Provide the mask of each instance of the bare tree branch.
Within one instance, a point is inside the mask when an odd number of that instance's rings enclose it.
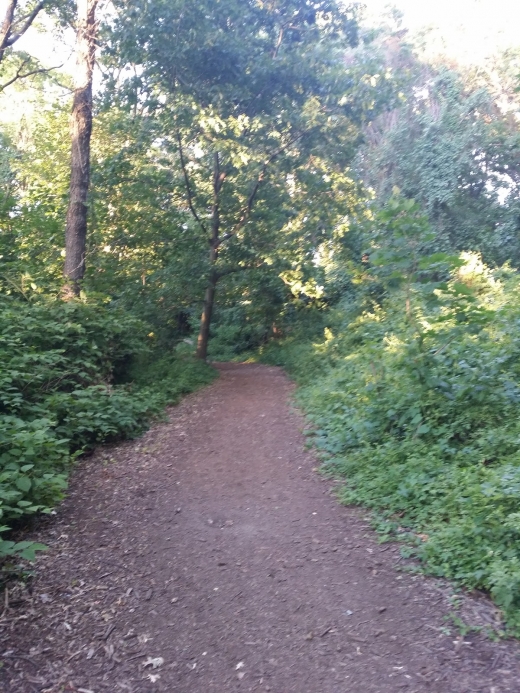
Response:
[[[15,28],[19,25],[23,23],[30,15],[32,13],[28,13],[24,15],[15,19],[13,18],[11,29]]]
[[[15,11],[17,6],[18,0],[10,0],[6,10],[0,31],[0,63],[8,46],[8,42],[13,24]]]
[[[188,173],[186,167],[182,146],[182,142],[181,138],[180,133],[177,133],[177,139],[181,165],[183,172],[185,183],[189,207],[192,214],[195,219],[203,231],[207,234],[208,232],[205,225],[201,220],[194,206],[192,193]]]
[[[272,57],[274,59],[276,59],[283,40],[285,27],[283,25],[280,29],[277,42],[273,52]]]
[[[16,73],[12,78],[2,85],[0,85],[0,93],[12,84],[19,79],[23,79],[36,74],[48,73],[50,71],[58,69],[62,67],[62,65],[55,66],[48,68],[38,68],[27,72],[22,74],[23,67],[30,61],[26,59],[22,63],[19,67]]]
[[[219,241],[219,245],[237,234],[242,229],[249,219],[258,191],[264,179],[268,167],[281,153],[289,148],[294,143],[310,133],[310,130],[301,133],[290,139],[287,143],[276,150],[265,160],[259,173],[254,183],[246,203],[242,209],[239,219],[232,231],[224,235]]]
[[[30,27],[34,21],[37,16],[43,8],[46,0],[43,0],[37,4],[27,18],[21,29],[17,31],[17,33],[11,35],[12,23],[9,32],[9,36],[6,43],[5,47],[11,46],[23,36]]]
[[[239,220],[231,232],[227,234],[228,238],[234,236],[241,230],[248,220],[250,216],[254,203],[257,194],[261,184],[263,182],[267,168],[272,159],[265,162],[254,184],[246,204],[243,208]]]

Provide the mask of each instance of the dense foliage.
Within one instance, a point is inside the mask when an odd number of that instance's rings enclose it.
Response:
[[[399,27],[364,28],[359,7],[334,0],[195,0],[115,1],[94,23],[98,48],[89,191],[82,186],[81,213],[88,216],[84,276],[74,279],[79,296],[65,303],[63,271],[65,218],[70,199],[70,75],[48,69],[9,42],[37,8],[54,39],[74,21],[75,3],[19,1],[0,43],[0,508],[4,533],[37,512],[48,512],[64,493],[68,471],[76,458],[95,444],[138,435],[168,403],[214,377],[211,368],[192,359],[199,331],[199,358],[230,359],[261,351],[262,358],[285,366],[301,384],[299,397],[315,425],[315,441],[324,453],[327,469],[346,478],[343,500],[372,507],[383,536],[403,536],[428,571],[489,591],[505,613],[510,631],[520,633],[519,384],[520,140],[518,122],[518,55],[512,51],[481,70],[429,62]],[[4,537],[0,553],[31,557],[38,547]]]
[[[493,69],[484,75],[477,70],[457,71],[450,66],[423,64],[405,41],[400,40],[388,47],[388,38],[379,49],[371,51],[369,66],[379,65],[378,83],[382,91],[390,79],[400,91],[401,98],[371,120],[365,129],[365,143],[358,153],[357,166],[365,182],[372,186],[381,204],[389,199],[396,185],[405,195],[420,202],[435,233],[430,247],[440,250],[474,250],[480,252],[486,262],[497,265],[509,260],[517,264],[520,258],[519,235],[520,172],[518,124],[514,115],[517,105],[514,91],[500,88],[503,82]],[[362,54],[361,61],[367,63],[367,58]],[[502,70],[509,65],[505,59]]]
[[[520,398],[519,379],[520,311],[516,298],[520,286],[517,272],[507,267],[492,271],[485,266],[478,255],[463,253],[460,259],[440,254],[420,256],[415,264],[411,244],[428,238],[428,223],[418,215],[417,205],[395,200],[376,218],[376,226],[386,234],[386,243],[381,242],[354,301],[346,300],[318,321],[320,331],[312,341],[300,332],[264,350],[262,359],[285,366],[301,385],[298,397],[312,420],[315,445],[324,452],[325,469],[346,478],[341,497],[345,502],[363,504],[375,510],[378,530],[385,536],[399,536],[409,542],[429,573],[452,578],[468,587],[489,590],[502,609],[511,632],[520,633],[520,532],[518,505],[520,476],[518,457]],[[379,284],[380,293],[374,301],[374,283]],[[407,250],[397,241],[405,239]]]
[[[2,299],[0,306],[0,357],[2,364],[0,376],[0,516],[4,532],[14,522],[37,512],[48,512],[62,496],[67,484],[67,474],[74,459],[95,444],[139,435],[167,404],[176,401],[179,395],[211,380],[213,371],[203,364],[158,355],[146,325],[122,310],[103,310],[95,304],[29,303],[9,297]],[[0,556],[15,553],[30,558],[38,546],[5,539],[0,542]]]

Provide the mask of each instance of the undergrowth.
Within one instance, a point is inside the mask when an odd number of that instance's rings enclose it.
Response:
[[[77,456],[97,444],[140,435],[168,404],[176,402],[180,396],[212,380],[216,372],[208,366],[187,358],[182,359],[156,346],[148,326],[127,313],[100,305],[54,302],[37,304],[25,303],[7,297],[0,300],[0,530],[6,538],[0,540],[0,558],[14,555],[31,560],[41,545],[26,541],[16,542],[8,538],[10,529],[36,513],[48,513],[64,495],[69,470]]]
[[[297,397],[313,423],[315,444],[324,456],[326,469],[346,479],[341,496],[344,503],[361,504],[374,510],[378,531],[385,537],[404,538],[428,574],[447,577],[466,587],[487,590],[502,611],[508,631],[520,636],[520,306],[518,300],[520,282],[517,273],[506,268],[492,273],[473,255],[465,255],[446,282],[425,286],[415,280],[387,291],[385,300],[377,304],[359,295],[357,302],[337,307],[328,314],[329,324],[319,340],[311,340],[299,333],[263,349],[262,361],[283,366],[300,385]]]

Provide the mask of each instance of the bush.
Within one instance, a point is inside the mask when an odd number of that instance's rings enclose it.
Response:
[[[488,590],[504,613],[510,632],[520,635],[520,386],[520,279],[508,268],[492,273],[475,256],[465,255],[464,266],[453,270],[450,280],[433,288],[418,283],[388,291],[385,301],[367,310],[360,296],[357,311],[330,313],[330,327],[319,341],[290,340],[268,348],[261,358],[283,365],[302,384],[297,397],[314,424],[316,446],[323,452],[326,469],[346,478],[342,496],[343,502],[362,504],[374,510],[381,534],[408,539],[426,572],[453,579],[464,586]]]
[[[100,305],[53,302],[46,304],[21,303],[13,299],[1,298],[0,303],[0,458],[0,531],[7,532],[12,523],[38,512],[49,512],[63,496],[67,483],[67,473],[78,454],[97,443],[139,436],[168,403],[176,401],[179,396],[211,380],[215,372],[206,365],[158,353],[147,325],[127,313]],[[16,554],[31,558],[37,546],[31,543],[0,540],[0,556]]]

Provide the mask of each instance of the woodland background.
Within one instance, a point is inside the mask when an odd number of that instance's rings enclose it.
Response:
[[[475,68],[427,58],[420,44],[409,37],[395,11],[373,28],[364,23],[362,7],[328,0],[158,0],[122,2],[8,0],[0,34],[0,501],[5,571],[43,547],[14,539],[11,533],[33,515],[51,511],[64,494],[73,461],[98,443],[139,435],[168,404],[215,377],[206,360],[258,359],[283,366],[300,384],[298,399],[314,423],[310,430],[328,471],[345,477],[344,501],[369,506],[382,539],[401,539],[426,571],[490,593],[504,614],[503,632],[520,634],[520,309],[518,267],[520,260],[520,158],[519,95],[520,51],[510,50]],[[37,26],[50,42],[78,34],[78,67],[75,75],[45,66],[16,46],[26,31]]]

